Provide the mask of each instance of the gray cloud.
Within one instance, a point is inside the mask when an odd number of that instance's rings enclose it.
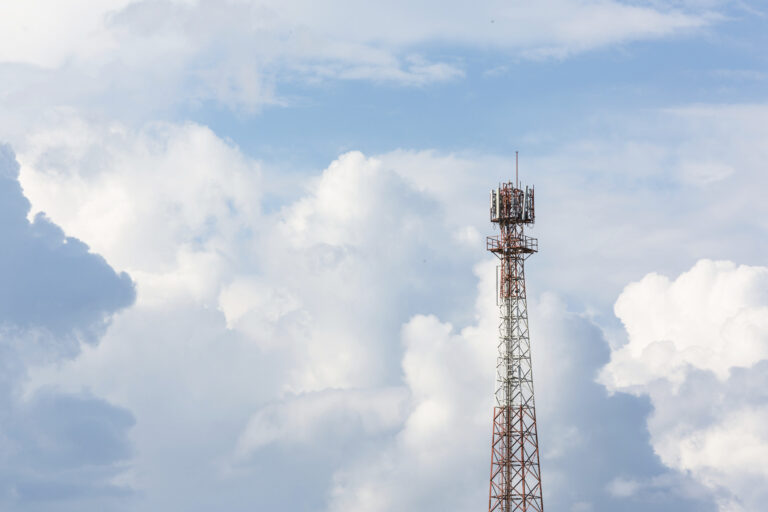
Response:
[[[4,283],[0,290],[0,325],[19,329],[42,328],[59,337],[76,336],[92,343],[102,334],[110,314],[133,303],[135,296],[134,284],[126,273],[117,274],[101,256],[89,252],[88,246],[75,238],[65,236],[64,232],[41,213],[37,214],[31,223],[26,219],[31,206],[23,194],[17,178],[19,167],[9,147],[0,145],[0,240],[4,249],[0,252],[0,282]]]
[[[108,482],[125,468],[119,463],[128,459],[132,453],[132,447],[127,437],[128,429],[135,423],[131,413],[89,394],[64,394],[51,389],[38,392],[30,399],[14,403],[9,415],[0,424],[4,438],[5,456],[0,464],[0,503],[24,510],[44,504],[47,510],[54,509],[54,505],[66,507],[68,501],[127,495],[129,490]]]
[[[122,464],[131,456],[132,450],[127,434],[134,421],[132,414],[88,393],[64,393],[52,388],[40,389],[25,397],[24,388],[28,369],[36,363],[56,361],[71,357],[79,352],[81,342],[96,344],[115,312],[132,304],[135,298],[134,284],[126,273],[117,274],[102,257],[89,252],[88,246],[74,238],[66,237],[61,229],[39,213],[31,223],[26,219],[30,206],[17,180],[19,167],[10,148],[0,144],[0,331],[0,465],[0,507],[14,510],[81,510],[83,500],[92,502],[100,509],[116,496],[125,496],[128,490],[111,482],[124,468]]]
[[[717,509],[707,499],[707,493],[680,476],[671,474],[654,453],[650,445],[645,420],[651,409],[648,400],[622,394],[611,395],[594,379],[597,372],[610,359],[608,345],[600,328],[588,318],[572,312],[555,296],[546,295],[531,304],[531,325],[540,421],[540,442],[542,447],[545,495],[548,507],[558,510],[616,510],[639,512],[651,509],[661,511],[711,511]],[[614,492],[617,478],[645,486],[644,492]],[[692,487],[699,491],[698,497],[688,491]]]

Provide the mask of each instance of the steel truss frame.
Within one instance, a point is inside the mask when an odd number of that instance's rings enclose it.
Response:
[[[536,239],[523,235],[524,224],[532,224],[534,220],[533,189],[524,191],[511,183],[504,183],[491,195],[491,220],[499,226],[500,234],[487,239],[487,248],[499,258],[498,300],[500,309],[500,316],[497,370],[496,404],[494,408],[489,497],[489,512],[543,512],[543,502],[528,321],[524,261],[539,248]]]

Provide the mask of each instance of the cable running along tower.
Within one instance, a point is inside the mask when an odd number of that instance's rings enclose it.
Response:
[[[517,181],[517,168],[516,181],[504,183],[490,193],[490,221],[498,225],[499,235],[487,238],[487,249],[499,258],[497,270],[497,300],[500,310],[500,317],[497,371],[496,403],[494,408],[489,501],[489,512],[543,512],[543,504],[527,310],[524,262],[532,254],[538,251],[537,239],[524,235],[524,226],[533,224],[535,216],[533,187],[522,189]]]

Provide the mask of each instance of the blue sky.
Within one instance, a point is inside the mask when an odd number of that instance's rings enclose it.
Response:
[[[530,134],[544,134],[556,140],[572,140],[597,119],[685,104],[708,103],[758,102],[764,100],[766,58],[763,50],[766,42],[764,20],[748,11],[735,8],[727,11],[731,16],[694,35],[685,34],[667,38],[604,47],[564,59],[527,60],[496,50],[486,51],[458,46],[416,48],[421,53],[438,55],[460,64],[465,77],[429,86],[403,87],[390,83],[362,81],[324,81],[320,83],[280,83],[279,94],[285,98],[286,107],[266,107],[258,116],[232,115],[232,111],[214,103],[179,111],[177,119],[194,119],[235,140],[241,148],[278,163],[292,157],[301,164],[319,166],[342,150],[357,149],[369,153],[385,152],[393,148],[432,148],[452,152],[465,150],[507,154],[514,143],[542,152],[547,146],[532,143]],[[301,140],[302,144],[285,145],[285,140]]]
[[[497,328],[493,258],[485,252],[488,189],[514,175],[514,151],[520,151],[521,177],[537,187],[539,254],[526,266],[546,508],[578,512],[623,510],[758,512],[768,496],[768,299],[766,171],[768,156],[768,10],[758,2],[718,0],[549,0],[538,2],[277,2],[272,0],[38,1],[0,6],[0,283],[0,444],[0,508],[17,511],[299,510],[308,512],[470,510],[486,504]]]

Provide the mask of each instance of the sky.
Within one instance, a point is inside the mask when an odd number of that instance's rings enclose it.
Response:
[[[544,500],[547,509],[573,512],[634,511],[760,512],[768,495],[768,137],[768,6],[756,0],[614,0],[317,2],[260,0],[31,0],[0,5],[0,509],[23,512],[147,511],[463,512],[487,506],[497,329],[494,257],[485,250],[485,236],[494,234],[487,210],[488,190],[513,176],[519,150],[521,182],[536,186],[539,251],[526,265]]]

